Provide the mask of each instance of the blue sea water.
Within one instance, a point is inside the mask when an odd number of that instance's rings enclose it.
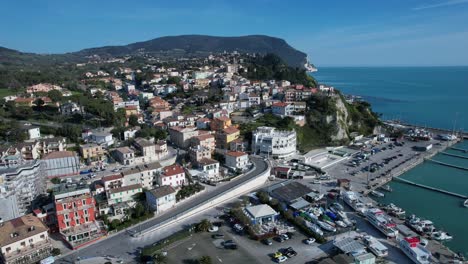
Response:
[[[347,94],[359,95],[371,103],[374,111],[381,113],[383,119],[398,119],[410,123],[451,129],[455,126],[457,130],[468,130],[468,67],[384,67],[380,68],[320,68],[313,76],[321,83],[331,85]],[[462,252],[468,258],[468,209],[462,206],[463,199],[394,181],[391,184],[393,192],[378,200],[384,203],[394,203],[406,210],[410,214],[414,214],[433,221],[437,227],[454,235],[454,239],[444,243],[456,252]],[[452,168],[426,161],[421,165],[405,173],[400,177],[419,183],[435,187],[468,196],[468,171]],[[463,167],[468,169],[468,159],[454,157],[438,154],[432,159]],[[446,152],[466,157],[468,154],[448,148]],[[455,145],[463,149],[468,149],[468,140]]]
[[[325,67],[312,74],[319,82],[333,86],[346,94],[359,95],[372,104],[373,110],[381,114],[383,119],[398,119],[402,121],[425,126],[441,127],[451,129],[455,126],[457,130],[468,130],[468,67],[329,67]]]

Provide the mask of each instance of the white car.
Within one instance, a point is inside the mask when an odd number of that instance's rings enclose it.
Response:
[[[276,258],[275,259],[276,262],[280,263],[285,262],[288,258],[286,256],[282,255]]]
[[[305,240],[304,239],[304,243],[308,245],[314,244],[313,243],[317,240],[314,238],[309,238]]]
[[[217,232],[219,229],[219,227],[214,225],[212,225],[208,230],[208,232]]]

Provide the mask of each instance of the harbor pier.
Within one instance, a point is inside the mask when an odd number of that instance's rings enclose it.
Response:
[[[468,196],[452,192],[438,188],[433,187],[417,183],[401,178],[396,177],[395,180],[411,185],[426,189],[442,193],[460,198],[464,199],[468,199]]]

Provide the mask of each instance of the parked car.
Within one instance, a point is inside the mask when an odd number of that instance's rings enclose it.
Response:
[[[217,232],[219,229],[219,227],[214,225],[212,225],[208,230],[208,232]]]
[[[279,236],[275,237],[274,236],[274,240],[280,243],[284,242],[285,240],[283,237]]]
[[[276,262],[279,263],[285,262],[288,258],[285,256],[281,255],[280,257],[276,258],[275,259]]]
[[[263,239],[260,241],[264,244],[269,246],[273,244],[271,240],[269,239]]]
[[[230,240],[226,240],[228,241],[224,241],[223,244],[224,248],[227,249],[237,249],[237,245],[234,241]]]
[[[295,256],[297,256],[297,252],[291,247],[287,247],[289,248],[284,249],[282,253],[284,254],[282,255],[286,255],[289,258],[291,258]]]
[[[307,238],[309,239],[305,239],[304,242],[305,244],[310,245],[314,243],[316,241],[315,238]]]
[[[217,239],[224,238],[224,235],[222,234],[217,233],[219,234],[214,234],[213,233],[212,238]]]

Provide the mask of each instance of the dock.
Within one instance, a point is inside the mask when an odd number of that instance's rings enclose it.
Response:
[[[468,159],[468,156],[459,155],[445,152],[441,152],[440,154],[441,154],[454,157],[458,158],[467,159]]]
[[[455,147],[450,147],[450,149],[451,149],[463,152],[468,152],[468,149],[464,149]]]
[[[468,199],[468,196],[452,192],[448,191],[442,189],[429,186],[413,182],[399,177],[397,177],[393,179],[410,185],[411,185],[426,189],[449,195],[460,198],[464,199]]]
[[[442,162],[438,161],[437,161],[429,158],[425,160],[441,165],[454,168],[462,170],[468,171],[468,168],[455,165]]]

